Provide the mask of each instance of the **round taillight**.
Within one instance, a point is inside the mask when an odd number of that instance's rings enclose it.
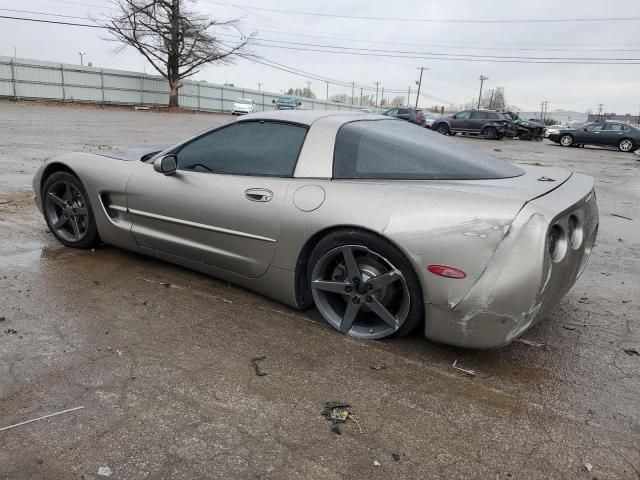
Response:
[[[568,241],[570,246],[574,249],[578,249],[582,245],[583,237],[583,232],[582,227],[580,221],[576,215],[571,215],[568,220]]]
[[[448,278],[458,279],[462,279],[466,278],[466,273],[463,271],[456,268],[442,265],[429,265],[427,268],[428,271],[436,275]]]
[[[558,224],[553,225],[549,231],[548,238],[548,248],[549,254],[552,260],[556,262],[562,260],[566,252],[567,240],[565,231]]]

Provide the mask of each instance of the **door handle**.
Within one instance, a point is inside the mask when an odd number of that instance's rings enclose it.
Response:
[[[273,196],[273,192],[267,189],[253,188],[245,191],[244,194],[247,199],[251,201],[258,202],[268,202],[272,200]]]

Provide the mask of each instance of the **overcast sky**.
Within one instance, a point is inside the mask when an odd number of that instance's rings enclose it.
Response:
[[[345,47],[365,49],[456,54],[540,57],[597,58],[640,58],[640,0],[528,0],[524,1],[482,0],[396,0],[392,2],[376,2],[369,0],[198,0],[195,9],[219,19],[241,18],[244,31],[256,31],[259,39]],[[387,89],[406,91],[410,84],[414,92],[419,66],[429,67],[423,77],[423,91],[450,102],[465,103],[478,95],[480,74],[489,76],[484,88],[504,87],[508,103],[527,111],[537,111],[542,100],[549,100],[549,110],[560,108],[579,111],[595,110],[601,102],[606,112],[637,114],[640,103],[640,65],[603,65],[500,63],[481,61],[455,61],[450,59],[382,57],[307,51],[257,46],[253,50],[265,59],[324,77],[370,86],[378,82]],[[79,64],[78,50],[86,51],[85,60],[102,67],[152,72],[150,65],[132,48],[115,55],[113,43],[105,41],[106,33],[96,29],[42,24],[0,19],[0,55],[13,56],[15,46],[18,57]],[[278,92],[289,87],[305,87],[307,80],[318,97],[324,98],[326,84],[239,59],[234,65],[205,68],[194,78],[217,83],[227,82],[254,89],[260,82],[263,90]],[[7,11],[18,10],[84,17],[106,12],[107,0],[0,0],[0,15],[31,17],[74,22],[82,20]],[[444,20],[549,20],[606,17],[636,18],[632,21],[495,23],[423,22],[390,20],[394,18]],[[258,10],[254,7],[360,17],[356,19],[304,15]],[[330,85],[329,94],[350,93],[350,88]],[[438,102],[421,97],[421,106],[429,106]],[[362,17],[386,17],[386,22]],[[301,48],[291,44],[278,43],[282,46]]]

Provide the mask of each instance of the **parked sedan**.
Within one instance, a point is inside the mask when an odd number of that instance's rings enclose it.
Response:
[[[255,290],[297,308],[316,306],[326,321],[338,331],[366,340],[406,335],[421,325],[429,339],[465,347],[490,348],[509,343],[547,315],[568,291],[585,268],[599,226],[593,178],[556,168],[514,165],[410,123],[379,115],[345,112],[295,111],[267,111],[241,117],[163,150],[104,151],[71,153],[48,159],[35,173],[33,184],[37,204],[51,232],[65,246],[90,249],[100,241],[188,267]],[[176,308],[176,325],[180,322],[180,308]]]
[[[386,116],[397,118],[408,121],[415,124],[423,126],[425,125],[425,121],[424,116],[421,110],[409,107],[395,107],[390,109],[389,109],[382,114]]]
[[[427,113],[423,113],[425,124],[424,126],[428,128],[432,128],[433,124],[439,119],[443,116],[440,114],[428,112]]]
[[[588,124],[581,128],[571,129],[562,129],[555,133],[549,134],[548,139],[566,147],[587,145],[608,146],[614,146],[623,152],[632,152],[636,150],[640,147],[640,129],[623,123],[606,121],[608,122],[596,122]]]
[[[255,105],[253,99],[240,98],[235,100],[232,108],[232,115],[238,115],[249,114],[254,112]]]

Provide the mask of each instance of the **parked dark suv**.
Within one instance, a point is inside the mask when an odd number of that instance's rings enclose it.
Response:
[[[402,119],[421,126],[425,126],[425,119],[423,114],[421,110],[408,107],[394,107],[384,112],[383,115],[389,116]]]
[[[461,133],[481,135],[488,139],[499,139],[511,133],[513,128],[510,118],[503,113],[491,110],[466,110],[455,114],[451,116],[446,116],[441,118],[434,124],[432,128],[442,134],[452,134]]]

